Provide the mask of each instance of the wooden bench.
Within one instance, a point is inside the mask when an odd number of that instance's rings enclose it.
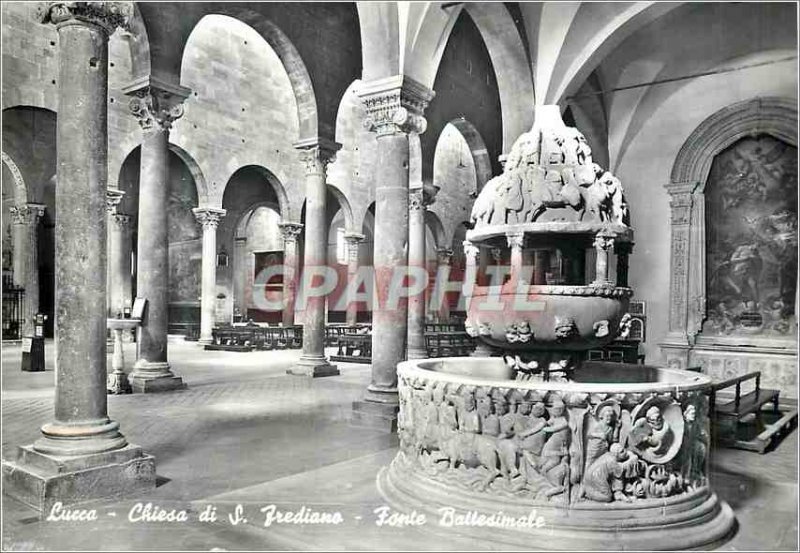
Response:
[[[753,372],[714,383],[709,394],[709,408],[713,422],[712,435],[721,445],[763,453],[778,437],[794,428],[797,423],[797,409],[791,409],[782,414],[779,408],[779,390],[760,388],[761,372]],[[764,429],[751,439],[740,439],[739,432],[743,419],[750,415],[755,415],[757,429]],[[772,403],[772,414],[777,420],[771,424],[763,424],[763,406]],[[754,389],[743,394],[743,384],[754,380]],[[733,393],[727,390],[733,388]]]
[[[476,345],[473,337],[469,336],[466,332],[450,331],[446,332],[430,332],[425,334],[426,349],[429,357],[452,357],[469,356],[474,350]]]
[[[372,346],[372,335],[368,333],[349,333],[340,335],[337,340],[337,354],[331,356],[331,361],[360,363],[364,363],[368,364],[372,362],[371,350]]]

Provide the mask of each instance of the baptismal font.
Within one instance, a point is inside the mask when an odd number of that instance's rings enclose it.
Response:
[[[379,477],[380,491],[395,508],[436,514],[454,508],[483,523],[461,525],[458,531],[495,542],[549,549],[677,549],[712,545],[728,537],[735,521],[731,509],[711,491],[708,480],[709,427],[707,393],[712,382],[706,375],[644,365],[586,362],[586,351],[607,344],[630,331],[628,261],[634,238],[621,181],[592,161],[591,150],[579,130],[563,125],[558,106],[538,106],[533,128],[517,140],[507,158],[503,173],[487,182],[475,202],[464,246],[467,262],[464,291],[468,301],[467,332],[481,340],[484,350],[497,356],[411,360],[398,365],[400,452]],[[498,264],[491,279],[480,262],[481,251],[489,251]],[[543,524],[529,524],[534,510]]]

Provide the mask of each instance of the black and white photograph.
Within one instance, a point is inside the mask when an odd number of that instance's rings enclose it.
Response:
[[[2,290],[0,551],[798,551],[798,2],[474,1],[1,1],[0,8],[2,191]]]

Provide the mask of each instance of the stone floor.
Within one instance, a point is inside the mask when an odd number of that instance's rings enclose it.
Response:
[[[460,550],[499,550],[504,547],[444,533],[434,525],[402,528],[376,527],[374,509],[384,504],[374,483],[378,471],[392,459],[397,446],[395,437],[375,430],[350,426],[350,409],[369,381],[369,366],[340,363],[341,376],[313,380],[285,375],[285,370],[300,356],[298,351],[236,353],[200,351],[197,345],[176,339],[170,341],[170,358],[174,371],[188,383],[188,389],[164,394],[109,396],[109,411],[130,441],[156,456],[159,485],[152,494],[116,504],[96,505],[100,520],[90,523],[41,521],[35,512],[3,496],[2,550]],[[767,455],[731,450],[715,450],[712,456],[713,486],[736,511],[740,529],[721,550],[798,550],[797,435],[795,431]],[[29,443],[38,437],[38,427],[52,416],[53,343],[47,343],[48,369],[44,374],[19,372],[20,346],[2,347],[2,450],[6,457],[16,445]],[[266,514],[260,510],[271,505],[282,511],[297,511],[303,506],[318,512],[340,511],[346,522],[336,527],[286,524],[264,526]],[[138,501],[163,508],[189,511],[189,522],[129,522],[128,513]],[[211,505],[216,507],[217,522],[200,522],[197,517]],[[134,344],[126,344],[126,360],[133,361]],[[241,505],[239,524],[234,524],[237,505]]]

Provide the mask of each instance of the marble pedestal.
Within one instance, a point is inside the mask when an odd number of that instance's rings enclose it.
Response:
[[[47,513],[57,501],[66,506],[101,500],[114,500],[153,490],[156,484],[155,458],[145,453],[139,446],[129,444],[123,448],[109,452],[78,456],[55,456],[35,451],[32,446],[19,446],[15,460],[3,460],[2,466],[4,493],[43,513]]]
[[[391,433],[397,433],[399,405],[392,403],[379,403],[372,401],[357,400],[352,403],[352,411],[351,422],[354,426],[358,426],[381,430]]]

